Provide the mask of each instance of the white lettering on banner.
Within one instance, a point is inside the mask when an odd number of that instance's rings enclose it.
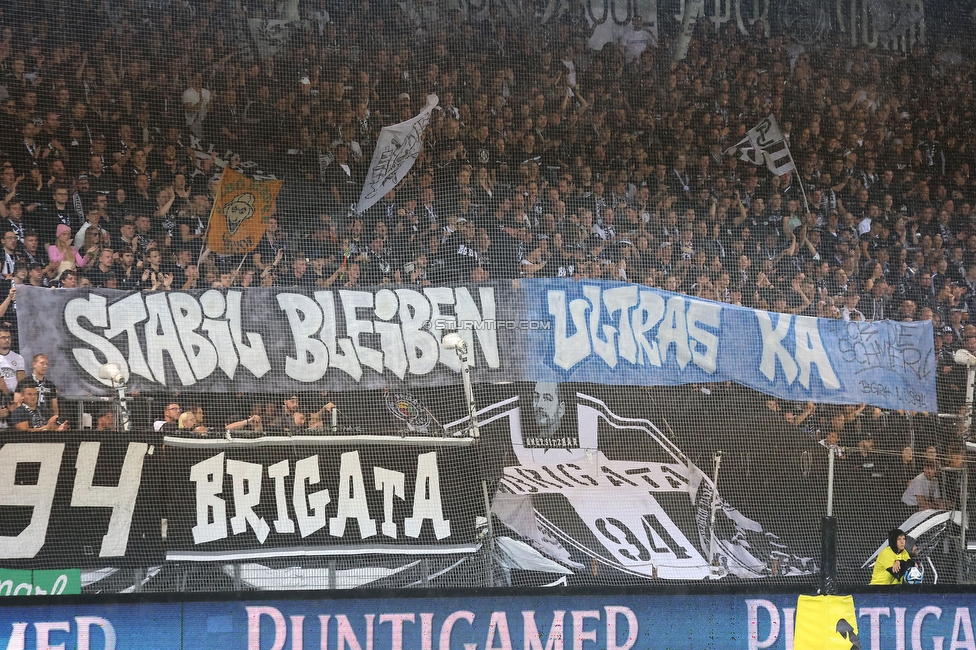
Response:
[[[547,292],[548,313],[554,318],[554,342],[553,363],[567,371],[595,352],[610,368],[616,368],[619,358],[640,366],[649,365],[660,367],[666,363],[673,347],[674,359],[683,371],[690,362],[711,375],[716,370],[720,339],[714,331],[721,327],[721,305],[674,295],[666,301],[661,295],[651,291],[641,291],[634,285],[604,290],[595,285],[584,285],[582,298],[570,300],[567,306],[566,291],[552,290]],[[569,334],[570,320],[574,333]],[[610,322],[604,322],[606,313]]]
[[[505,611],[496,611],[491,614],[489,622],[489,627],[485,644],[485,650],[512,650],[511,636],[509,631],[507,615]],[[498,643],[496,646],[496,636]]]
[[[274,525],[276,532],[284,534],[290,534],[294,532],[294,522],[289,518],[288,513],[285,483],[284,479],[289,475],[289,464],[287,460],[283,460],[268,467],[268,476],[274,481],[275,495],[276,517],[274,521]]]
[[[630,508],[625,512],[618,512],[613,516],[606,514],[606,500],[593,499],[593,492],[572,491],[566,493],[566,497],[580,518],[598,541],[611,555],[610,559],[631,572],[664,579],[700,580],[707,578],[709,571],[707,561],[658,502],[651,493],[629,493],[627,499]]]
[[[80,650],[91,650],[93,644],[91,631],[93,627],[98,627],[102,634],[103,642],[100,646],[105,650],[116,650],[117,636],[113,626],[108,619],[96,616],[75,616],[74,620],[76,631],[76,642],[71,647]],[[32,646],[39,650],[65,650],[66,643],[51,644],[51,632],[66,633],[71,633],[72,622],[68,620],[61,621],[40,621],[33,624],[35,635],[35,642]],[[14,622],[12,626],[12,630],[5,650],[23,650],[28,647],[27,638],[28,622]]]
[[[781,624],[779,611],[775,604],[765,599],[751,599],[746,601],[748,611],[747,620],[748,646],[749,650],[758,650],[771,647],[779,637]],[[769,616],[768,633],[764,638],[760,639],[759,626],[759,609],[765,610]]]
[[[28,443],[9,443],[0,448],[0,506],[31,506],[32,510],[30,523],[16,536],[0,536],[0,558],[32,558],[41,550],[46,538],[48,524],[55,495],[62,456],[65,445],[61,443],[32,444]],[[16,479],[17,465],[24,463],[39,463],[37,482],[33,485],[18,485]]]
[[[80,442],[75,466],[76,472],[72,494],[71,507],[94,507],[111,508],[112,512],[107,532],[103,537],[99,557],[125,556],[131,523],[141,482],[143,463],[149,448],[147,443],[130,442],[122,466],[117,487],[94,486],[95,469],[100,447],[100,442]]]
[[[584,642],[587,641],[597,642],[597,629],[587,630],[585,627],[585,619],[594,619],[599,620],[601,615],[599,610],[589,610],[575,611],[571,612],[574,630],[573,639],[573,650],[584,650]]]
[[[639,629],[638,621],[636,616],[630,608],[619,606],[605,606],[607,635],[606,644],[606,650],[630,650],[636,643],[638,637]],[[627,622],[627,633],[622,645],[617,644],[618,637],[617,620],[617,616],[623,616]]]
[[[226,507],[224,501],[218,495],[223,491],[224,454],[222,453],[196,464],[191,467],[189,478],[195,484],[196,524],[191,530],[195,545],[227,537],[226,518]]]
[[[403,501],[404,495],[405,475],[401,472],[378,467],[374,467],[375,490],[383,492],[383,522],[381,528],[383,535],[393,538],[397,538],[397,528],[393,518],[394,495]]]
[[[896,650],[905,650],[906,620],[906,616],[907,608],[896,607],[894,608],[896,625]]]
[[[261,626],[260,621],[262,616],[270,617],[274,624],[274,640],[271,646],[271,650],[283,650],[286,641],[287,629],[285,618],[277,608],[268,606],[245,606],[248,616],[248,650],[261,650]]]
[[[868,616],[870,623],[871,646],[869,650],[881,650],[880,641],[880,616],[890,617],[890,607],[862,607],[859,611],[859,617]],[[863,627],[861,633],[863,639]]]
[[[379,620],[380,625],[387,622],[391,624],[391,650],[403,650],[403,624],[408,622],[412,624],[415,623],[415,613],[403,613],[387,614],[389,613],[380,615]]]
[[[346,523],[349,518],[356,519],[358,525],[360,537],[364,539],[371,537],[376,534],[376,525],[374,520],[369,517],[365,486],[358,451],[345,452],[340,458],[338,501],[337,515],[329,520],[329,534],[335,537],[342,537],[345,532]]]
[[[898,607],[861,607],[858,611],[859,618],[867,618],[867,625],[859,625],[861,647],[865,650],[883,650],[882,638],[893,640],[892,650],[935,650],[976,649],[976,636],[973,631],[970,609],[966,607],[955,607],[950,634],[950,618],[939,606],[920,606],[912,617],[910,640],[906,639],[907,608]],[[794,609],[786,607],[778,609],[774,603],[766,599],[746,600],[748,645],[749,650],[778,647],[785,641],[785,650],[792,650]]]
[[[453,629],[457,621],[464,620],[473,626],[475,619],[475,613],[468,611],[467,610],[456,611],[448,615],[442,625],[439,640],[439,650],[452,650],[451,637]]]
[[[195,299],[187,293],[154,294],[146,297],[136,293],[108,307],[105,297],[94,294],[71,300],[66,304],[64,311],[68,332],[91,347],[74,347],[71,353],[82,368],[101,383],[111,386],[111,380],[99,378],[98,372],[102,363],[118,363],[125,376],[133,374],[166,386],[167,380],[164,363],[164,352],[169,356],[182,384],[188,386],[208,377],[218,365],[232,379],[239,363],[259,378],[271,369],[260,334],[241,331],[241,292],[228,292],[226,299],[217,291],[211,290],[201,296],[199,308],[189,306]],[[124,333],[127,353],[123,354],[111,341]],[[99,334],[82,326],[82,319],[103,331]],[[196,334],[198,327],[207,332],[207,336]],[[195,375],[190,358],[199,374]],[[144,322],[141,332],[137,325]],[[223,316],[225,320],[214,320]]]
[[[950,650],[962,649],[971,650],[976,650],[976,640],[973,633],[972,623],[968,607],[957,607],[955,613],[955,617],[953,625],[952,642],[950,646]],[[960,639],[960,633],[964,637]]]
[[[70,621],[57,621],[55,622],[36,622],[34,625],[36,633],[36,644],[37,650],[65,650],[65,643],[52,645],[50,641],[50,632],[60,632],[67,633],[71,631]]]
[[[604,490],[621,489],[642,492],[688,491],[687,467],[682,465],[661,463],[638,463],[626,461],[609,461],[601,453],[591,468],[586,470],[573,463],[561,463],[554,466],[546,465],[505,466],[499,486],[500,491],[512,494],[529,494],[555,491],[564,494],[580,491],[591,494],[594,487]]]
[[[388,647],[392,650],[403,650],[405,643],[405,624],[410,624],[414,639],[418,631],[414,626],[420,616],[419,645],[411,645],[421,650],[433,650],[435,646],[440,650],[451,650],[458,647],[482,647],[486,650],[514,650],[507,611],[492,611],[476,628],[476,613],[466,610],[456,610],[445,615],[435,636],[434,614],[407,612],[362,614],[362,621],[344,614],[321,614],[317,616],[320,629],[320,648],[342,650],[368,650],[375,647]],[[517,620],[520,614],[523,621],[524,650],[590,650],[601,647],[611,650],[632,650],[640,634],[638,617],[630,607],[609,605],[603,608],[606,615],[605,626],[593,625],[590,621],[600,621],[604,613],[599,610],[575,610],[569,612],[573,628],[566,630],[566,610],[554,610],[546,644],[542,645],[540,632],[535,619],[536,611],[512,612],[512,619]],[[287,615],[275,606],[246,606],[248,621],[248,650],[283,650],[290,634],[294,650],[301,648],[298,640],[304,638],[306,615]],[[480,633],[485,634],[483,647],[471,642]],[[330,627],[334,628],[336,641],[334,646],[329,645]],[[388,644],[385,635],[385,623],[390,623]],[[262,617],[272,624],[262,626]],[[483,628],[487,619],[487,630]]]
[[[564,650],[564,623],[566,611],[562,610],[553,611],[553,619],[549,629],[549,633],[546,645],[542,646],[539,630],[536,624],[534,611],[523,611],[523,637],[526,650]]]
[[[45,544],[65,443],[8,443],[0,447],[0,506],[32,506],[31,521],[17,536],[0,536],[0,558],[34,558]],[[146,443],[129,442],[116,487],[93,485],[101,442],[79,442],[70,507],[111,508],[111,517],[99,551],[99,557],[120,557],[125,555],[133,516],[140,485],[144,460],[149,448]],[[39,464],[37,480],[32,486],[16,483],[17,465],[28,464]]]
[[[113,626],[109,620],[105,618],[96,616],[76,616],[75,620],[77,628],[77,646],[78,650],[90,650],[91,646],[91,631],[92,627],[98,627],[102,632],[104,639],[104,650],[115,650],[117,637]]]
[[[824,388],[831,390],[840,390],[840,383],[833,369],[819,334],[817,319],[812,317],[778,314],[775,327],[772,322],[772,314],[761,311],[755,311],[763,341],[760,371],[772,384],[776,383],[776,366],[782,367],[788,386],[797,380],[806,389],[810,388],[813,367],[815,365]],[[793,345],[795,352],[791,354],[783,343],[792,328],[794,334]]]
[[[911,631],[912,639],[912,650],[922,650],[922,628],[926,617],[932,615],[937,621],[941,618],[942,612],[942,608],[935,606],[927,606],[919,609],[914,618]],[[938,636],[933,636],[932,641],[934,650],[942,650],[944,637]]]
[[[242,534],[250,527],[261,545],[267,540],[271,526],[255,511],[261,503],[261,479],[264,468],[259,464],[228,460],[221,453],[191,466],[189,480],[195,484],[196,525],[191,528],[195,545],[227,538],[227,504],[222,496],[225,471],[232,477],[233,516],[230,520],[232,534]],[[292,506],[298,521],[298,530],[302,539],[324,528],[333,537],[345,536],[347,520],[353,519],[357,521],[359,538],[364,539],[377,535],[376,517],[371,516],[364,478],[358,450],[341,454],[337,484],[335,516],[327,518],[326,509],[332,502],[328,488],[307,495],[307,487],[321,482],[318,455],[298,460],[295,464]],[[403,535],[418,539],[425,520],[430,520],[437,540],[451,535],[451,521],[444,518],[436,451],[418,455],[411,515],[403,520]],[[380,531],[384,536],[395,539],[399,537],[398,525],[393,518],[394,498],[405,500],[405,474],[380,467],[373,467],[374,489],[383,494],[382,523]],[[269,465],[266,473],[275,482],[274,511],[277,515],[275,531],[280,534],[294,534],[294,523],[289,519],[283,480],[289,473],[288,460]],[[281,491],[276,487],[282,481]]]
[[[429,452],[418,457],[412,516],[405,519],[404,524],[405,534],[410,537],[418,537],[424,521],[431,520],[436,538],[440,540],[450,536],[450,521],[444,519],[437,462],[436,452]]]
[[[297,515],[301,537],[303,538],[323,528],[327,525],[325,508],[331,501],[328,489],[319,491],[306,497],[306,480],[310,486],[320,482],[318,455],[296,461],[293,505]]]
[[[260,504],[263,469],[262,465],[234,460],[226,460],[226,471],[232,478],[235,517],[230,518],[231,528],[234,535],[245,533],[248,523],[254,531],[259,542],[263,544],[270,531],[270,527],[263,518],[258,516],[254,511],[254,507]]]
[[[493,287],[478,287],[479,308],[469,288],[425,288],[420,291],[409,289],[371,291],[318,291],[312,297],[294,293],[276,293],[275,298],[292,334],[294,356],[285,357],[284,372],[289,378],[306,384],[321,380],[330,368],[338,370],[359,382],[365,367],[381,375],[386,369],[402,380],[408,374],[420,376],[432,372],[438,362],[459,373],[460,363],[455,352],[441,347],[443,335],[457,330],[473,352],[475,342],[489,368],[500,368]],[[134,375],[166,386],[168,366],[172,368],[180,385],[191,386],[212,376],[218,368],[232,380],[241,365],[259,379],[272,368],[261,334],[243,330],[240,290],[222,293],[211,289],[197,298],[184,292],[128,296],[109,306],[105,297],[94,294],[68,301],[63,310],[68,331],[83,345],[72,347],[71,353],[83,370],[106,386],[112,381],[97,377],[102,363],[118,363],[125,376]],[[337,326],[339,313],[344,324],[344,337]],[[633,357],[633,345],[625,351]]]

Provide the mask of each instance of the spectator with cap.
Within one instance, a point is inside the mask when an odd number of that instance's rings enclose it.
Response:
[[[49,280],[45,272],[45,266],[39,261],[30,262],[24,259],[23,263],[28,267],[28,273],[25,284],[35,287],[42,288],[50,288]]]

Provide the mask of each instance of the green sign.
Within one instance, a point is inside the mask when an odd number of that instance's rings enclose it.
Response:
[[[50,570],[10,570],[0,568],[0,596],[50,595],[81,594],[81,584],[80,569]]]

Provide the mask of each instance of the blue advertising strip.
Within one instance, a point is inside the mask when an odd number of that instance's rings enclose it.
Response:
[[[574,595],[474,596],[447,598],[384,598],[197,602],[149,604],[67,605],[0,607],[0,647],[9,650],[35,650],[59,647],[83,650],[211,650],[215,648],[315,650],[512,650],[526,648],[560,648],[578,650],[629,650],[633,648],[792,650],[797,595],[740,595]],[[861,648],[976,648],[972,623],[976,598],[973,594],[944,594],[879,591],[854,595]]]
[[[150,650],[177,650],[182,647],[181,628],[183,605],[179,603],[158,603],[154,604],[58,605],[0,607],[0,647],[9,650],[46,650],[55,648],[81,650]]]
[[[524,330],[527,380],[549,382],[586,382],[610,385],[671,385],[732,380],[768,394],[791,400],[842,403],[867,403],[885,408],[921,411],[937,411],[935,354],[931,322],[851,322],[761,311],[675,294],[649,287],[613,282],[581,282],[558,280],[525,280],[521,284],[528,323],[537,324]]]

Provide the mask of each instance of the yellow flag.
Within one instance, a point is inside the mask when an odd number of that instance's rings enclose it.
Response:
[[[852,596],[800,596],[797,601],[796,619],[793,650],[851,650],[861,647],[858,635],[856,610]]]
[[[217,254],[240,254],[253,251],[259,243],[265,232],[268,219],[274,214],[276,198],[282,186],[283,181],[255,181],[227,167],[223,171],[217,197],[211,215],[207,239],[207,246]]]

